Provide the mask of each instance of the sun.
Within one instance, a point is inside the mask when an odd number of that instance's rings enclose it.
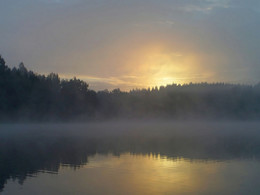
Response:
[[[183,50],[182,52],[169,48],[165,47],[161,45],[157,46],[153,45],[149,45],[149,47],[146,47],[141,50],[136,50],[136,56],[132,56],[131,60],[128,61],[125,72],[129,79],[131,75],[131,81],[134,87],[139,88],[157,87],[170,85],[174,83],[177,84],[182,84],[192,82],[194,82],[199,70],[197,56],[192,53],[185,53]],[[201,74],[201,71],[198,73]]]
[[[175,83],[178,81],[172,77],[163,77],[159,78],[161,77],[157,77],[153,79],[154,81],[152,85],[155,86],[164,86]]]
[[[144,72],[147,76],[147,80],[146,81],[149,86],[165,86],[179,81],[176,78],[177,75],[181,68],[181,64],[178,61],[176,56],[168,53],[158,53],[156,54],[150,55],[147,59],[146,63],[143,66]]]

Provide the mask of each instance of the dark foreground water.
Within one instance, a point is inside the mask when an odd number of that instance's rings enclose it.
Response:
[[[107,194],[260,194],[260,123],[253,122],[155,122],[115,122],[84,124],[20,125],[0,125],[0,194]]]

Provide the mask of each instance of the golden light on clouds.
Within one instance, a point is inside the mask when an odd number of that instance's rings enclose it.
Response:
[[[132,75],[136,75],[136,78],[141,80],[138,82],[142,82],[144,87],[163,86],[174,83],[182,84],[184,83],[191,82],[194,78],[194,74],[198,68],[198,63],[196,57],[190,55],[186,55],[179,52],[173,52],[165,50],[162,47],[157,49],[153,49],[149,51],[144,53],[141,60],[139,60],[139,64],[132,68],[131,73]]]
[[[157,42],[138,45],[132,45],[128,42],[123,47],[121,42],[116,44],[107,52],[101,50],[100,52],[105,53],[102,58],[92,55],[92,58],[88,58],[96,65],[89,70],[95,73],[93,74],[75,74],[76,77],[85,81],[90,84],[90,88],[100,90],[107,89],[111,90],[117,88],[126,91],[137,88],[139,89],[158,86],[157,87],[169,85],[174,83],[179,84],[183,84],[191,82],[198,82],[205,81],[211,73],[207,72],[205,68],[201,67],[201,56],[194,53],[176,50],[178,49],[173,49],[165,44]],[[60,74],[62,78],[70,78],[74,76],[70,74]],[[106,63],[111,65],[109,67],[103,68]],[[107,51],[109,48],[103,48]],[[84,61],[85,57],[80,61]],[[83,67],[84,63],[81,62]]]
[[[158,86],[170,84],[177,82],[176,77],[177,75],[174,73],[180,72],[182,68],[181,67],[182,65],[177,58],[181,57],[180,55],[176,56],[175,54],[171,55],[162,53],[156,53],[148,56],[146,61],[145,63],[141,65],[141,70],[142,74],[146,75],[147,80],[145,81],[147,86]]]

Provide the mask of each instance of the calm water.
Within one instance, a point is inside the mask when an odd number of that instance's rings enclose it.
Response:
[[[228,123],[206,122],[178,123],[163,122],[140,123],[134,122],[111,123],[97,124],[43,125],[0,125],[0,194],[260,194],[260,123],[252,122]]]

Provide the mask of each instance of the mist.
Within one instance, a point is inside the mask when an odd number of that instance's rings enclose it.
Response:
[[[156,194],[260,194],[259,184],[260,178],[260,65],[260,5],[259,0],[130,0],[0,0],[0,194],[35,194],[39,195],[54,194]]]
[[[23,184],[28,176],[32,176],[40,172],[53,173],[58,173],[61,166],[69,166],[73,168],[78,169],[88,164],[88,158],[92,157],[98,154],[105,155],[112,154],[119,157],[123,154],[129,153],[132,155],[147,155],[164,157],[170,160],[182,159],[183,158],[189,161],[231,161],[237,159],[260,160],[260,141],[259,122],[195,122],[174,122],[154,120],[149,122],[145,121],[141,122],[129,122],[124,121],[82,124],[52,124],[0,125],[0,136],[1,140],[0,145],[0,190],[4,188],[5,183],[10,179],[18,180],[20,184]]]
[[[38,74],[28,70],[22,62],[18,68],[9,68],[4,60],[1,56],[0,61],[0,101],[0,120],[3,122],[27,122],[31,121],[38,122],[55,122],[64,121],[68,122],[79,121],[83,122],[103,120],[130,119],[153,119],[183,120],[187,119],[192,120],[214,120],[218,119],[225,120],[258,120],[260,116],[260,84],[249,85],[222,83],[205,83],[174,84],[163,86],[144,89],[135,89],[128,91],[122,91],[118,88],[111,91],[106,90],[100,91],[96,91],[89,89],[89,84],[75,77],[71,79],[61,79],[58,74],[52,73],[48,75]]]

